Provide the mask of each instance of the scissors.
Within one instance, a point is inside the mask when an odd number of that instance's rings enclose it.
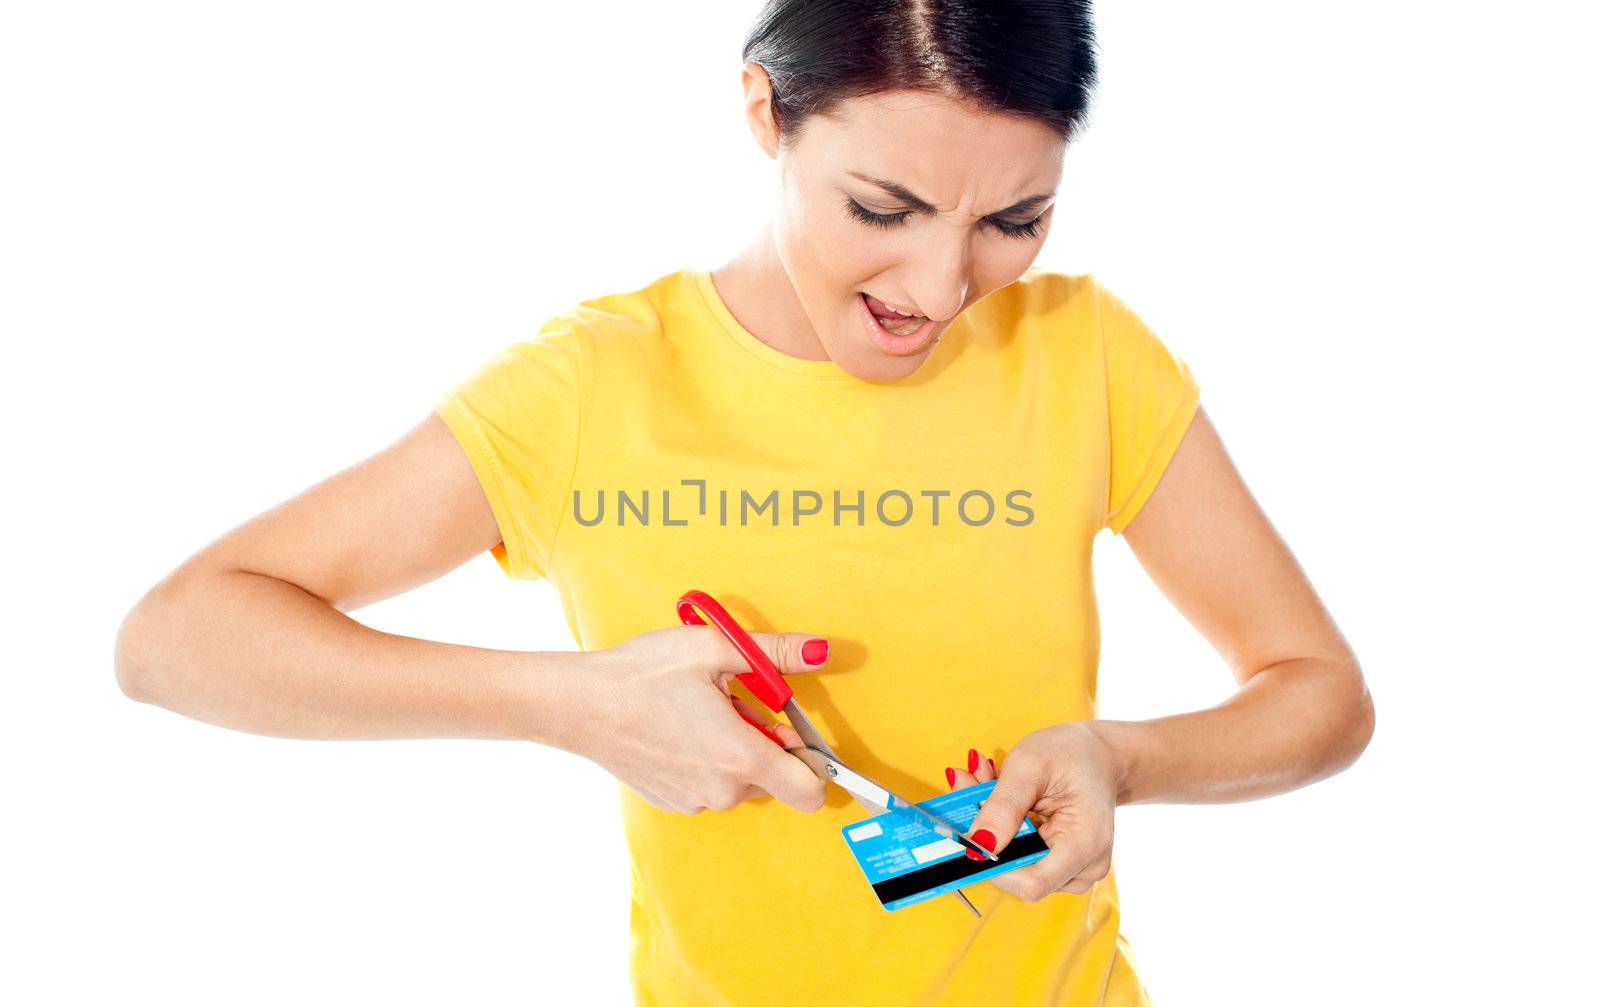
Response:
[[[960,829],[943,817],[897,795],[841,761],[818,732],[795,701],[791,687],[769,657],[713,597],[701,590],[688,591],[677,600],[677,615],[684,625],[705,625],[707,618],[742,655],[752,671],[735,676],[771,711],[784,713],[805,745],[789,748],[773,730],[734,705],[741,718],[805,763],[821,780],[838,784],[875,815],[893,811],[919,818],[941,835],[991,861],[998,861],[998,855],[969,839]],[[982,916],[961,891],[952,892],[975,916]]]

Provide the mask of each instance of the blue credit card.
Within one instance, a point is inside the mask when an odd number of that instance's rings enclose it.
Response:
[[[1015,838],[998,855],[999,861],[970,859],[960,844],[939,834],[925,821],[909,812],[889,812],[844,827],[841,832],[882,906],[893,911],[1006,873],[1042,859],[1050,849],[1029,820],[1024,819]],[[995,780],[943,794],[918,804],[938,814],[965,833],[975,820],[981,802],[995,788]]]

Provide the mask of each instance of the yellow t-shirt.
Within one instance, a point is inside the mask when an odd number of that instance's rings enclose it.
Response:
[[[475,468],[504,537],[492,552],[510,578],[549,578],[579,647],[596,650],[677,621],[673,603],[688,588],[709,591],[749,630],[814,632],[831,640],[829,671],[790,679],[796,700],[844,760],[912,801],[948,791],[943,771],[973,747],[997,757],[1038,727],[1094,717],[1099,637],[1090,552],[1101,528],[1119,535],[1150,495],[1199,405],[1195,378],[1132,311],[1091,277],[1034,269],[964,310],[919,370],[897,383],[864,383],[832,363],[786,356],[741,327],[704,270],[673,271],[639,290],[581,301],[453,387],[436,405]],[[640,1005],[1120,1005],[1148,1003],[1122,933],[1114,875],[1085,895],[1057,894],[1032,904],[982,882],[967,889],[981,920],[946,895],[889,913],[877,901],[839,832],[869,814],[841,789],[830,786],[824,808],[807,816],[766,795],[725,811],[685,815],[662,811],[618,783],[632,868],[631,967]]]

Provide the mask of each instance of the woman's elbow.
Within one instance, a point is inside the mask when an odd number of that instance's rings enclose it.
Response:
[[[1343,716],[1338,718],[1333,764],[1329,768],[1331,772],[1339,772],[1353,764],[1368,747],[1375,730],[1375,706],[1359,665],[1352,656],[1343,679],[1343,702],[1337,705],[1343,710]]]
[[[153,590],[138,601],[127,614],[118,629],[114,646],[114,667],[117,685],[126,697],[139,702],[156,703],[156,689],[153,680],[153,656],[150,651],[150,642],[159,619],[156,595]]]

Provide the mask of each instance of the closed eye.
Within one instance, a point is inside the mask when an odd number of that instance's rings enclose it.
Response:
[[[854,218],[870,226],[883,229],[890,229],[903,224],[911,216],[913,211],[903,211],[892,214],[882,214],[871,211],[863,207],[852,198],[846,197],[846,210]],[[985,222],[1007,236],[1022,238],[1031,238],[1036,236],[1041,226],[1044,214],[1040,215],[1024,223],[1015,223],[992,218],[985,218]]]

